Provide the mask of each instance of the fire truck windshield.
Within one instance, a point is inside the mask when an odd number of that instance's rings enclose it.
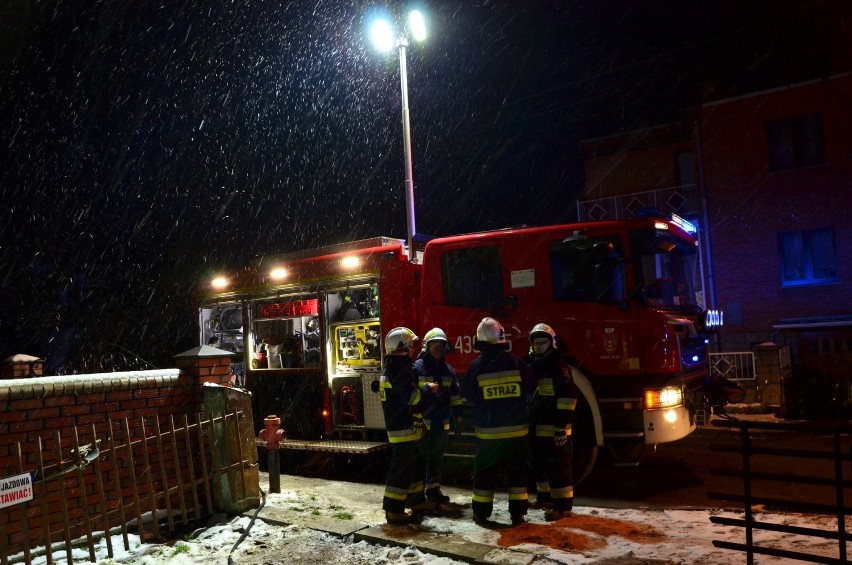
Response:
[[[684,240],[671,233],[654,230],[632,231],[630,236],[634,266],[636,273],[636,282],[644,287],[646,300],[649,305],[661,308],[682,310],[694,307],[696,303],[693,282],[697,274],[697,248],[692,240]]]

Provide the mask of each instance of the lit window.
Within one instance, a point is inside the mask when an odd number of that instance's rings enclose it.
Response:
[[[812,230],[780,233],[778,237],[781,263],[781,280],[783,286],[789,286],[815,284],[838,281],[837,259],[833,229]]]

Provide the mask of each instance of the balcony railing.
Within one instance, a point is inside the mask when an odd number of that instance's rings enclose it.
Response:
[[[577,202],[577,212],[579,221],[592,221],[622,219],[628,219],[633,217],[643,208],[658,208],[662,214],[676,214],[682,217],[694,217],[698,213],[696,184],[678,186],[658,189],[650,191],[632,193]]]

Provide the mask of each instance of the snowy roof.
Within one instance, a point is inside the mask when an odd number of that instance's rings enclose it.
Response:
[[[39,361],[43,361],[43,359],[29,355],[25,354],[16,354],[2,360],[5,363],[29,363]]]

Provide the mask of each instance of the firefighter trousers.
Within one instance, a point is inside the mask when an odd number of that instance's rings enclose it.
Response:
[[[472,510],[478,517],[488,518],[493,511],[494,491],[498,470],[504,467],[508,483],[507,488],[509,499],[509,511],[512,516],[521,516],[527,513],[529,503],[526,484],[527,469],[526,467],[527,437],[486,440],[477,438],[473,483]]]
[[[425,466],[425,483],[426,489],[440,487],[443,469],[443,458],[449,442],[449,435],[447,431],[443,429],[443,420],[438,421],[434,421],[425,435],[420,441],[421,453]]]
[[[382,507],[386,512],[403,513],[409,498],[414,499],[421,497],[424,487],[422,474],[423,466],[420,451],[419,441],[409,441],[391,444],[391,459],[387,475]]]
[[[555,446],[553,438],[549,436],[532,436],[530,444],[530,459],[533,477],[536,484],[539,499],[552,499],[555,511],[570,511],[573,506],[573,472],[571,464],[571,443],[560,447]]]

